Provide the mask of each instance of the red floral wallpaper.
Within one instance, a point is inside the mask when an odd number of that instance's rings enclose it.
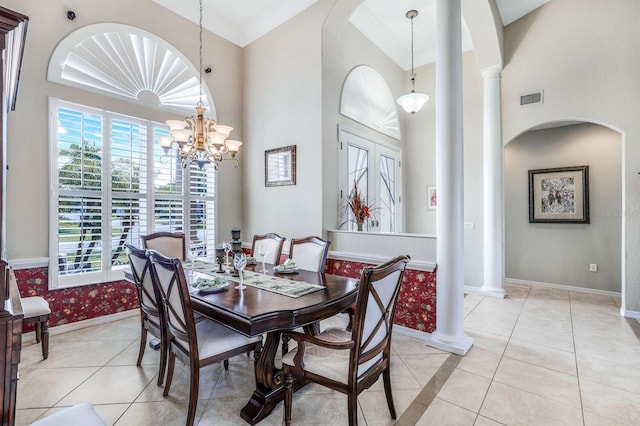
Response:
[[[436,271],[429,272],[407,269],[404,274],[394,319],[394,323],[409,328],[429,333],[435,332],[436,318]],[[328,259],[325,272],[336,275],[359,278],[362,270],[367,264],[356,262]]]
[[[49,303],[51,309],[50,326],[60,325],[116,313],[138,308],[138,299],[134,285],[126,281],[120,281],[56,290],[48,290],[48,267],[16,269],[15,273],[21,297],[36,296],[44,297]],[[427,272],[407,269],[404,276],[394,319],[394,323],[417,330],[430,333],[435,330],[436,308],[436,272]],[[356,278],[360,277],[361,271],[367,264],[356,262],[328,259],[326,269],[327,273]],[[34,327],[28,324],[24,331],[31,331]]]
[[[134,285],[126,281],[120,281],[55,290],[48,290],[48,267],[20,269],[14,270],[20,293],[22,297],[35,296],[40,296],[46,299],[50,306],[51,312],[49,325],[53,326],[65,324],[130,310],[138,307],[137,293]],[[33,330],[33,324],[24,327],[25,332]]]

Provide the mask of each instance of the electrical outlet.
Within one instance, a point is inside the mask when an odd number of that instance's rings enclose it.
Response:
[[[597,272],[597,264],[590,264],[590,269],[589,267],[590,272]]]

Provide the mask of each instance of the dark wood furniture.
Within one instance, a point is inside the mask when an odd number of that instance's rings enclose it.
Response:
[[[303,238],[295,238],[291,240],[289,256],[301,268],[316,271],[321,273],[324,272],[330,244],[330,241],[324,240],[315,236],[311,236]]]
[[[246,335],[251,336],[266,333],[263,350],[256,366],[256,388],[251,398],[241,411],[242,419],[254,425],[267,416],[284,396],[283,377],[282,371],[275,366],[275,360],[282,332],[303,326],[308,332],[315,332],[314,325],[319,321],[340,313],[356,301],[358,280],[334,275],[299,270],[296,274],[286,275],[288,279],[323,285],[324,289],[296,298],[289,297],[248,286],[241,292],[232,284],[228,290],[220,293],[208,294],[194,293],[191,297],[193,308],[203,315],[220,322]],[[267,265],[267,274],[276,274],[273,270],[274,265]],[[260,270],[261,266],[248,266],[246,270]],[[295,387],[303,386],[304,382],[297,382]]]
[[[286,239],[274,233],[268,233],[260,235],[258,234],[254,235],[252,244],[251,253],[252,256],[257,258],[258,262],[261,262],[262,256],[256,251],[258,246],[265,243],[268,247],[268,254],[265,261],[267,263],[272,263],[276,265],[280,264],[283,246]],[[273,262],[268,261],[273,258]],[[259,260],[256,256],[260,256]]]
[[[167,347],[165,339],[164,321],[160,318],[163,314],[158,298],[152,282],[151,269],[151,265],[150,261],[146,255],[147,251],[128,244],[125,244],[130,263],[132,278],[136,287],[140,307],[141,321],[141,335],[139,352],[137,362],[137,367],[141,366],[146,346],[148,332],[160,340],[159,346],[160,352],[159,372],[158,376],[157,385],[162,385],[167,362]]]
[[[145,235],[141,237],[144,248],[154,250],[166,256],[178,258],[182,260],[186,260],[186,250],[185,233],[158,232],[149,235]]]
[[[166,381],[163,396],[167,397],[171,385],[176,357],[190,369],[190,383],[189,402],[186,425],[193,426],[198,399],[200,368],[228,359],[228,358],[253,351],[257,362],[260,355],[262,346],[262,336],[259,334],[248,337],[233,330],[215,321],[206,320],[195,323],[192,302],[182,264],[178,259],[166,257],[151,250],[148,254],[152,264],[151,270],[156,292],[161,297],[164,313],[161,318],[166,322],[165,330],[169,353]]]
[[[390,354],[394,312],[404,272],[410,256],[400,256],[375,267],[365,267],[362,272],[357,305],[352,331],[342,329],[330,328],[315,336],[296,332],[284,333],[297,341],[297,347],[283,357],[282,361],[285,384],[285,424],[290,426],[291,416],[294,378],[308,380],[345,394],[348,398],[348,417],[350,426],[357,425],[357,398],[360,393],[375,383],[382,374],[388,407],[392,419],[397,418],[393,401],[390,376]]]
[[[28,22],[28,16],[0,7],[0,51],[0,74],[4,77],[0,80],[3,102],[0,117],[0,257],[0,345],[0,381],[2,385],[0,392],[2,407],[0,415],[0,425],[11,425],[15,423],[15,409],[18,369],[20,358],[23,313],[16,281],[10,270],[6,256],[6,174],[7,162],[6,151],[7,143],[6,134],[8,109],[14,110]]]

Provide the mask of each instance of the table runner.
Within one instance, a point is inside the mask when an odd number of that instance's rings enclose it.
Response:
[[[283,295],[296,298],[319,290],[324,288],[324,286],[298,281],[291,280],[277,276],[263,274],[245,270],[243,271],[244,283],[246,285]],[[186,261],[184,266],[197,272],[213,275],[218,269],[217,264],[200,260],[193,261],[193,267],[190,262]],[[220,275],[231,281],[239,282],[239,278],[226,274]]]

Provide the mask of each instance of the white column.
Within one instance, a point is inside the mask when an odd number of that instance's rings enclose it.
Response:
[[[501,90],[500,85],[501,67],[497,66],[482,70],[484,89],[483,143],[483,164],[484,238],[484,281],[479,293],[489,296],[502,298],[506,297],[503,286],[504,268],[503,209],[503,150],[501,134]]]
[[[464,205],[463,170],[462,76],[461,21],[461,0],[437,0],[436,5],[436,171],[438,197],[437,218],[437,278],[436,331],[426,340],[429,345],[461,355],[465,355],[474,341],[464,333],[463,305],[464,301],[464,236],[463,209]]]

